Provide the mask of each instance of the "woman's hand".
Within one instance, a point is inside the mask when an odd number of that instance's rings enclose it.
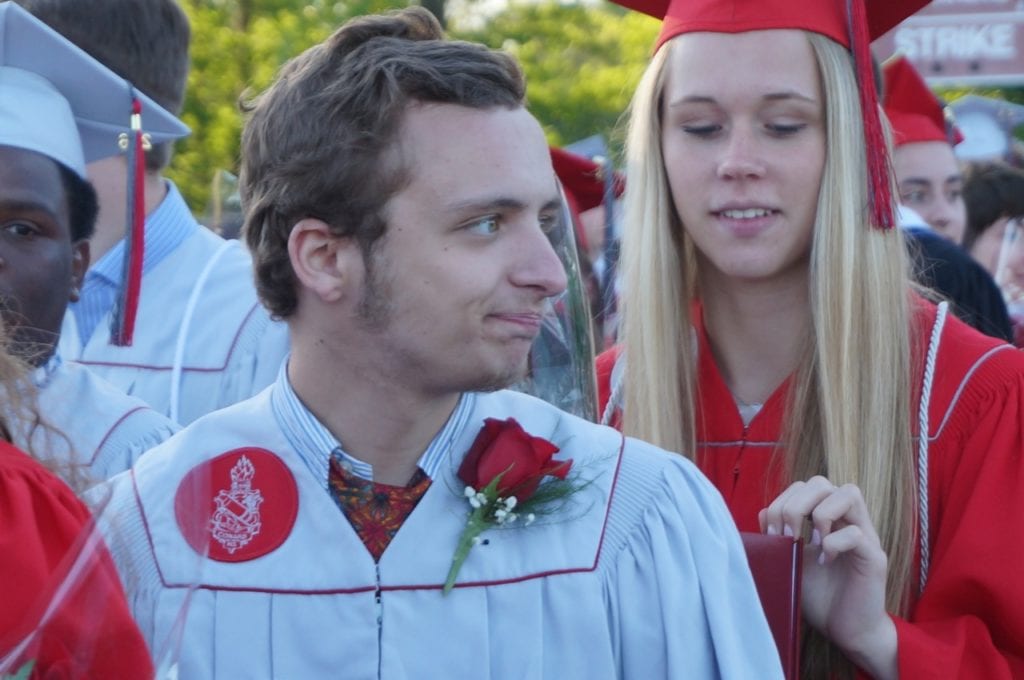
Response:
[[[836,487],[824,477],[816,476],[805,482],[795,482],[759,513],[760,529],[767,534],[802,535],[807,521],[811,523],[811,539],[805,550],[801,600],[803,613],[809,624],[823,633],[863,670],[880,679],[897,677],[896,634],[895,626],[885,610],[887,559],[870,518],[860,489],[852,484]]]

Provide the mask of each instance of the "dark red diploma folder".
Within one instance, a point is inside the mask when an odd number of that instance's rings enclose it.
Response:
[[[785,676],[789,680],[798,679],[801,617],[800,604],[800,588],[802,572],[802,541],[788,536],[772,536],[756,533],[740,532],[754,580],[769,626],[777,644]]]

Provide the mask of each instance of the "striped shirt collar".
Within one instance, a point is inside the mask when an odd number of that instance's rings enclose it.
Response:
[[[282,365],[271,393],[271,407],[277,422],[289,443],[300,456],[312,474],[327,489],[329,461],[332,456],[339,458],[342,464],[355,475],[368,480],[373,480],[373,469],[371,465],[350,455],[343,450],[342,445],[301,401],[290,384],[287,374],[287,360]],[[464,430],[475,405],[475,393],[463,393],[448,420],[420,457],[417,464],[430,479],[435,479],[442,464],[451,454],[454,443]]]
[[[181,194],[172,182],[166,180],[167,194],[155,210],[146,216],[144,230],[145,246],[143,260],[143,275],[154,268],[200,226],[191,213]],[[115,286],[119,286],[123,278],[123,253],[126,241],[122,238],[96,262],[90,268],[86,276],[98,277]]]
[[[69,305],[69,312],[75,317],[81,347],[85,347],[104,318],[115,305],[123,276],[123,266],[124,238],[88,268],[82,287],[80,300]],[[201,227],[195,220],[174,184],[166,180],[167,194],[154,211],[147,215],[145,223],[145,244],[143,260],[143,276],[152,270]]]

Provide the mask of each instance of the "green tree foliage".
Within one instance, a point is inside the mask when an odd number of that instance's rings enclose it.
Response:
[[[201,217],[212,213],[211,196],[214,179],[220,171],[236,173],[242,118],[237,102],[261,92],[271,83],[280,65],[310,46],[322,40],[349,17],[405,5],[398,0],[350,0],[335,2],[331,0],[180,0],[192,25],[191,69],[185,106],[182,117],[192,130],[192,135],[177,144],[168,176],[175,181],[194,212]]]
[[[406,5],[402,0],[181,0],[192,24],[192,68],[183,119],[194,130],[191,136],[178,144],[168,175],[178,184],[190,206],[200,217],[216,212],[215,178],[236,172],[242,119],[238,103],[263,91],[272,81],[281,64],[327,36],[350,17]],[[528,79],[530,108],[546,127],[550,143],[563,144],[594,134],[610,135],[622,113],[648,58],[659,25],[656,21],[603,2],[599,5],[561,4],[555,0],[542,0],[541,4],[515,1],[476,30],[450,29],[453,37],[475,40],[512,51],[523,64]]]
[[[1006,87],[1002,88],[990,87],[974,87],[970,88],[940,88],[936,90],[945,102],[951,102],[967,94],[973,94],[987,97],[995,99],[1001,99],[1018,104],[1024,105],[1024,87]]]
[[[542,123],[552,144],[562,145],[599,133],[611,140],[613,152],[621,146],[618,125],[649,56],[660,25],[656,20],[602,1],[512,0],[499,12],[482,21],[478,28],[461,27],[457,4],[448,0],[417,0],[435,11],[439,6],[449,10],[449,30],[453,37],[474,40],[511,51],[521,61],[528,80],[529,107]],[[410,0],[180,0],[192,22],[192,69],[183,119],[193,130],[192,136],[178,144],[169,175],[178,184],[193,210],[201,216],[213,213],[211,195],[215,176],[236,172],[242,119],[237,102],[264,91],[282,63],[323,38],[350,17],[407,5]],[[942,92],[950,100],[970,91],[1024,103],[1024,89],[974,89]],[[481,0],[462,0],[477,9]]]
[[[509,50],[520,60],[527,75],[529,107],[544,125],[551,144],[562,145],[595,134],[611,136],[649,59],[660,23],[646,16],[606,3],[596,5],[566,4],[550,0],[539,3],[514,0],[507,8],[478,30],[452,31],[457,37],[482,42],[492,47]]]

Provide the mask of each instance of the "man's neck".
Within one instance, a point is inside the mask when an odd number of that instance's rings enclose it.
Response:
[[[89,178],[97,192],[99,203],[99,211],[94,234],[90,241],[92,262],[95,263],[125,236],[127,207],[127,171],[124,157],[113,157],[89,164],[88,169]],[[147,218],[160,204],[167,195],[166,184],[160,172],[147,172],[144,177],[145,205],[145,214]]]
[[[415,473],[418,460],[453,412],[460,395],[427,396],[381,377],[379,373],[355,361],[346,361],[322,343],[304,343],[292,334],[292,353],[288,366],[288,376],[293,389],[306,407],[342,443],[346,453],[371,465],[374,471],[374,481],[392,485],[405,485]]]

